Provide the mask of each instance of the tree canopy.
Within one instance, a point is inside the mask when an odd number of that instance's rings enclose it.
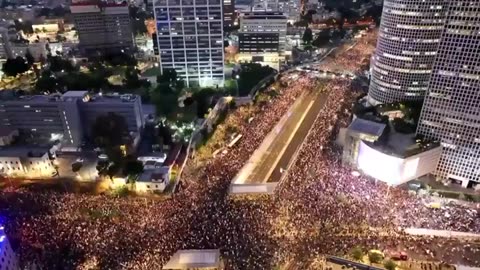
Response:
[[[12,76],[14,77],[20,74],[24,73],[30,69],[30,65],[29,65],[27,60],[20,56],[18,56],[15,58],[7,59],[7,60],[3,65],[2,69],[4,73],[8,76]]]
[[[108,148],[122,145],[124,143],[123,138],[128,132],[128,126],[126,121],[124,117],[118,114],[110,112],[109,114],[103,115],[98,116],[94,123],[92,127],[92,136],[95,142],[98,147],[103,147]]]
[[[241,96],[249,95],[248,94],[255,85],[274,71],[271,67],[265,66],[260,65],[262,64],[254,63],[248,63],[246,64],[242,64],[241,69],[239,73],[238,85],[240,97]]]
[[[143,172],[144,168],[143,163],[135,159],[132,157],[128,157],[123,170],[123,174],[126,175],[137,175]]]
[[[307,27],[304,32],[302,39],[305,44],[310,44],[312,42],[313,38],[313,34],[311,29]]]
[[[150,94],[152,102],[155,104],[156,108],[157,114],[167,117],[171,117],[173,112],[176,110],[178,103],[178,99],[181,92],[184,86],[184,82],[177,75],[176,71],[173,69],[165,69],[161,75],[157,76],[157,82],[158,84],[156,88],[152,90]]]

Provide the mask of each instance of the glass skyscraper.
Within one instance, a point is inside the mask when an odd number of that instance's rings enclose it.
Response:
[[[417,132],[429,138],[440,139],[443,146],[443,153],[437,168],[437,175],[443,178],[448,178],[460,181],[465,186],[480,182],[480,1],[464,0],[451,0],[448,9],[448,13],[441,36],[441,40],[435,60],[427,94],[424,103],[419,125]]]
[[[154,8],[157,25],[157,37],[161,69],[175,69],[178,75],[183,78],[189,87],[200,86],[223,86],[224,80],[224,48],[223,41],[222,0],[156,0],[154,3]]]
[[[368,99],[369,103],[374,104],[387,103],[405,100],[423,100],[427,88],[444,23],[448,0],[384,0],[383,10],[376,51],[372,59],[372,73]]]

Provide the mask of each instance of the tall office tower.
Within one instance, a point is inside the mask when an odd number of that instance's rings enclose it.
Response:
[[[228,27],[232,27],[234,24],[236,19],[235,4],[235,0],[223,0],[223,6],[224,26]]]
[[[128,5],[126,1],[116,1],[110,0],[106,1],[100,0],[73,0],[70,7],[78,34],[79,38],[79,47],[84,53],[89,54],[99,52],[103,53],[108,52],[119,52],[123,50],[125,52],[133,51],[134,45],[133,35],[132,31]]]
[[[373,105],[407,100],[419,100],[423,99],[428,86],[429,79],[432,71],[432,67],[438,47],[449,0],[385,0],[384,4],[376,51],[372,59],[371,67],[372,73],[370,87],[368,94],[369,103]]]
[[[480,15],[480,2],[469,0],[455,0],[450,3],[446,20],[428,89],[425,99],[417,133],[430,138],[440,139],[444,149],[436,172],[437,176],[461,181],[464,186],[472,185],[480,182]]]
[[[157,23],[157,38],[160,57],[160,67],[162,71],[166,69],[175,69],[178,75],[182,77],[185,81],[187,86],[222,86],[224,82],[224,57],[222,8],[223,4],[222,0],[159,0],[154,3],[155,16]]]

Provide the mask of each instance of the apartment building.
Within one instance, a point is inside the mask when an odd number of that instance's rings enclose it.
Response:
[[[131,23],[129,13],[128,3],[125,1],[119,1],[107,0],[103,1],[83,0],[73,0],[70,8],[74,19],[75,25],[79,38],[79,47],[84,53],[89,54],[110,52],[133,51],[134,46],[134,42]]]

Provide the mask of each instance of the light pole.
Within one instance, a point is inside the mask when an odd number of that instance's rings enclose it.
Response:
[[[238,98],[239,94],[239,90],[238,81],[240,77],[238,74],[235,76],[236,90],[236,95]]]

